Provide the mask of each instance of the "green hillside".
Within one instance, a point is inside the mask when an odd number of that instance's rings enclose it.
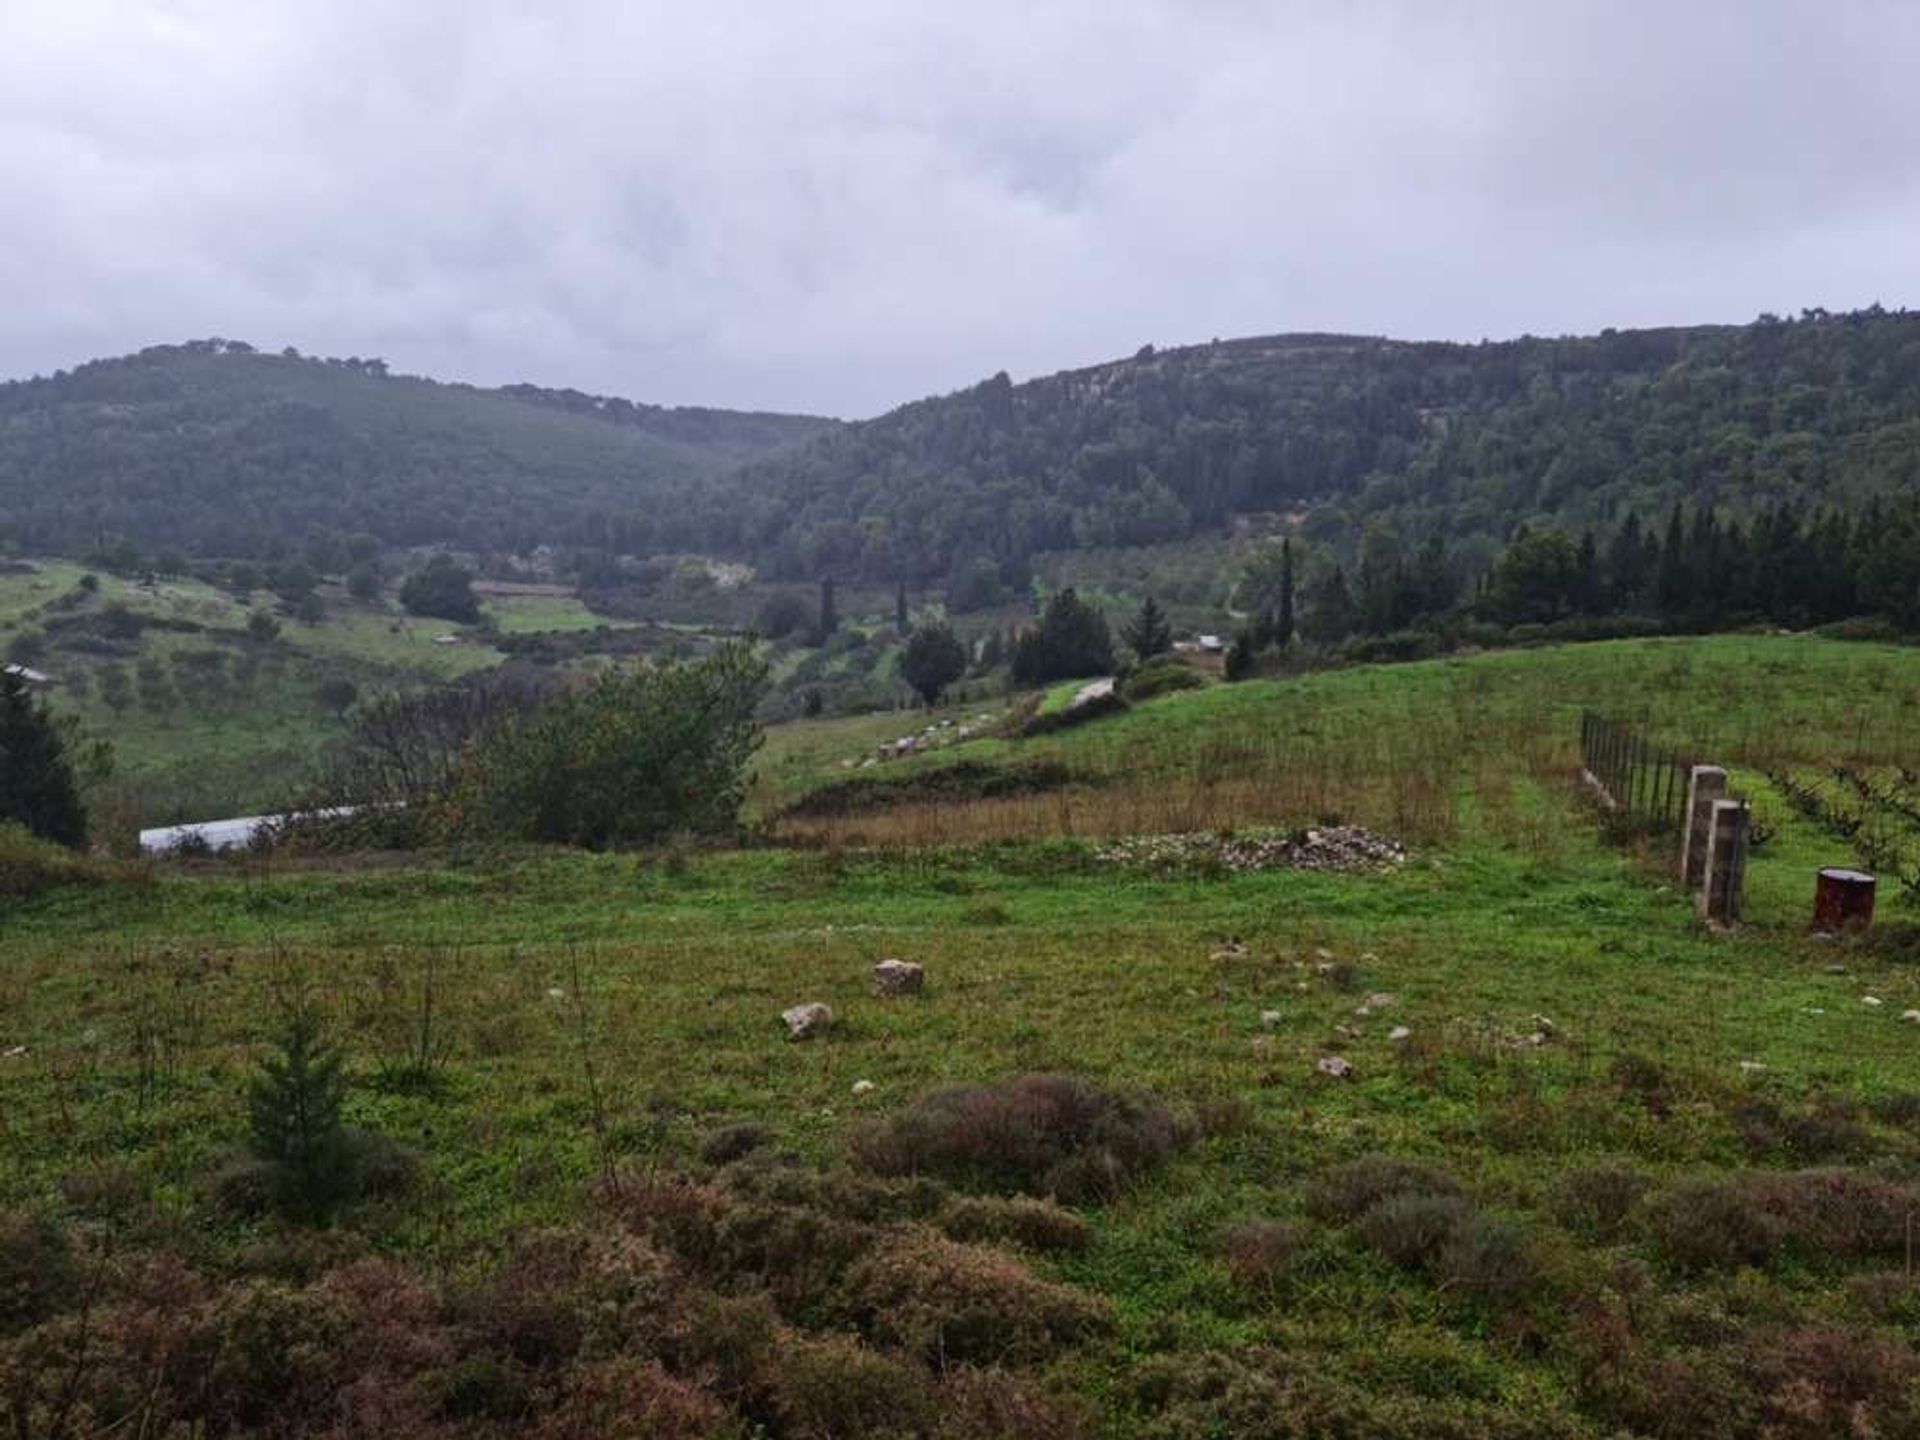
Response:
[[[262,354],[238,342],[204,341],[151,349],[44,378],[0,385],[0,543],[28,553],[105,554],[123,540],[148,554],[171,548],[189,556],[272,558],[321,535],[369,535],[385,549],[445,543],[480,551],[519,551],[544,543],[592,543],[645,551],[674,537],[630,530],[638,516],[672,517],[714,474],[817,432],[831,422],[801,417],[653,407],[525,386],[497,392],[388,374],[382,362]]]
[[[1728,326],[1609,331],[1597,336],[1442,345],[1340,335],[1283,335],[1140,353],[1129,359],[1014,384],[1005,376],[832,432],[747,470],[750,544],[777,572],[894,575],[959,584],[984,560],[1017,588],[1033,555],[1078,548],[1150,545],[1221,532],[1239,517],[1293,517],[1310,540],[1351,561],[1370,522],[1412,545],[1432,534],[1483,565],[1519,522],[1543,519],[1606,531],[1630,513],[1659,519],[1679,500],[1746,514],[1771,503],[1857,505],[1869,495],[1913,488],[1920,479],[1920,314],[1875,310]]]

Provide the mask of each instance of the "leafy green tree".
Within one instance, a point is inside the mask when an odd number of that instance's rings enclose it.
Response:
[[[735,828],[747,781],[747,766],[762,736],[755,712],[767,686],[767,666],[751,645],[741,642],[724,645],[704,659],[610,669],[580,687],[560,692],[527,715],[505,718],[474,750],[461,772],[456,801],[463,823],[492,836],[597,847],[646,842],[675,833],[725,834]]]
[[[80,791],[80,773],[89,760],[79,756],[74,728],[59,721],[18,675],[0,670],[0,819],[16,822],[42,838],[73,848],[84,848],[87,838],[87,817]],[[104,766],[104,752],[99,752],[90,763]]]
[[[1523,526],[1497,561],[1489,579],[1488,604],[1495,617],[1507,623],[1546,623],[1574,614],[1582,588],[1581,554],[1569,537],[1559,530],[1530,531]]]
[[[901,674],[929,708],[936,705],[945,689],[964,675],[967,667],[967,650],[946,624],[929,624],[915,630],[903,649],[900,664]]]
[[[1356,623],[1355,605],[1343,568],[1336,565],[1311,587],[1308,597],[1309,603],[1303,632],[1309,640],[1324,644],[1336,643],[1352,634]]]
[[[382,579],[378,566],[370,559],[363,559],[356,562],[349,570],[346,577],[346,584],[349,594],[354,598],[363,602],[370,602],[378,598],[382,589]]]
[[[1258,648],[1257,640],[1250,629],[1243,629],[1237,633],[1224,658],[1223,667],[1224,678],[1230,682],[1237,682],[1251,677],[1255,670]]]
[[[274,1040],[278,1051],[263,1058],[247,1092],[251,1148],[256,1158],[274,1168],[281,1207],[300,1218],[316,1222],[326,1219],[355,1189],[355,1148],[340,1114],[347,1087],[341,1054],[324,1040],[317,1014],[303,1003],[287,1011]]]
[[[1163,612],[1154,598],[1150,595],[1144,599],[1136,616],[1123,630],[1123,639],[1142,663],[1171,651],[1172,646],[1172,630]]]
[[[409,576],[399,591],[400,602],[410,613],[469,624],[478,622],[480,615],[479,606],[472,588],[472,574],[449,555],[437,553],[422,569]]]
[[[1057,592],[1049,599],[1038,626],[1022,633],[1014,647],[1012,671],[1016,684],[1042,684],[1053,680],[1105,674],[1115,667],[1111,638],[1105,617],[1096,607],[1080,599],[1072,586]]]
[[[281,630],[280,622],[266,610],[256,610],[250,613],[247,624],[248,637],[258,643],[267,643],[277,638]]]
[[[760,606],[756,620],[756,627],[762,636],[773,641],[804,632],[812,617],[803,594],[782,589],[769,596]]]
[[[358,688],[354,681],[344,676],[331,675],[320,681],[315,690],[315,696],[322,707],[337,718],[344,716],[358,698]]]

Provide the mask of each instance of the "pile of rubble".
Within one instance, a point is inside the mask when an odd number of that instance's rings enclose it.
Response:
[[[1283,869],[1292,870],[1354,872],[1376,871],[1405,863],[1406,851],[1400,843],[1357,826],[1332,826],[1291,832],[1246,832],[1230,835],[1205,832],[1129,837],[1104,844],[1095,853],[1099,861],[1162,872],[1221,871],[1236,873]]]

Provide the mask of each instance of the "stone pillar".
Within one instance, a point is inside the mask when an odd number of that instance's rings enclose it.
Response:
[[[1740,919],[1749,812],[1746,802],[1720,799],[1711,803],[1708,844],[1702,886],[1697,901],[1698,913],[1712,924],[1733,925]]]
[[[1695,891],[1701,887],[1705,877],[1712,805],[1726,795],[1727,779],[1724,768],[1708,765],[1694,765],[1689,775],[1686,807],[1680,847],[1680,877],[1684,888]]]

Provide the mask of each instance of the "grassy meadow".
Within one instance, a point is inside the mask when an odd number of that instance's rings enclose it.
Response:
[[[800,1355],[853,1334],[874,1355],[831,1384],[832,1404],[728,1391],[725,1433],[1480,1436],[1912,1434],[1920,1297],[1909,1245],[1920,1188],[1920,948],[1909,898],[1889,880],[1875,937],[1808,937],[1813,868],[1853,858],[1852,844],[1773,786],[1768,770],[1912,764],[1920,650],[1763,636],[1585,645],[1341,671],[1176,693],[1081,727],[1025,740],[986,738],[862,770],[845,764],[918,727],[902,715],[806,722],[774,731],[760,758],[754,848],[601,855],[531,852],[170,864],[0,907],[0,1201],[183,1251],[211,1273],[306,1278],[345,1257],[380,1254],[470,1287],[534,1229],[601,1224],[608,1176],[627,1177],[626,1221],[689,1267],[699,1262],[659,1196],[699,1194],[739,1228],[767,1224],[765,1173],[701,1147],[717,1130],[750,1123],[804,1175],[860,1172],[858,1136],[942,1085],[1069,1073],[1197,1117],[1170,1151],[1074,1206],[1084,1243],[1012,1250],[1037,1277],[1091,1299],[1105,1319],[1070,1341],[971,1358],[1056,1406],[1022,1423],[1008,1403],[974,1429],[885,1409],[880,1369],[969,1376],[890,1337],[888,1312],[849,1307],[846,1275],[789,1293],[781,1246],[711,1281],[727,1297],[769,1294]],[[369,1204],[341,1221],[324,1259],[290,1252],[277,1222],[227,1213],[207,1181],[243,1137],[246,1077],[288,995],[314,1002],[349,1056],[351,1121],[416,1151],[422,1177],[405,1203]],[[1653,842],[1611,839],[1576,778],[1577,714],[1586,705],[1639,721],[1664,742],[1732,767],[1767,833],[1751,859],[1747,926],[1708,935]],[[1406,863],[1363,873],[1151,869],[1102,858],[1102,836],[1358,822],[1406,840]],[[994,770],[1051,762],[1071,778],[1035,794],[932,803],[915,777],[966,760]],[[925,995],[876,997],[869,967],[889,956],[926,966]],[[823,1038],[789,1043],[779,1012],[817,999],[838,1016]],[[853,778],[874,787],[850,813],[807,816],[805,797]],[[1426,1168],[1377,1206],[1364,1194],[1382,1155]]]

